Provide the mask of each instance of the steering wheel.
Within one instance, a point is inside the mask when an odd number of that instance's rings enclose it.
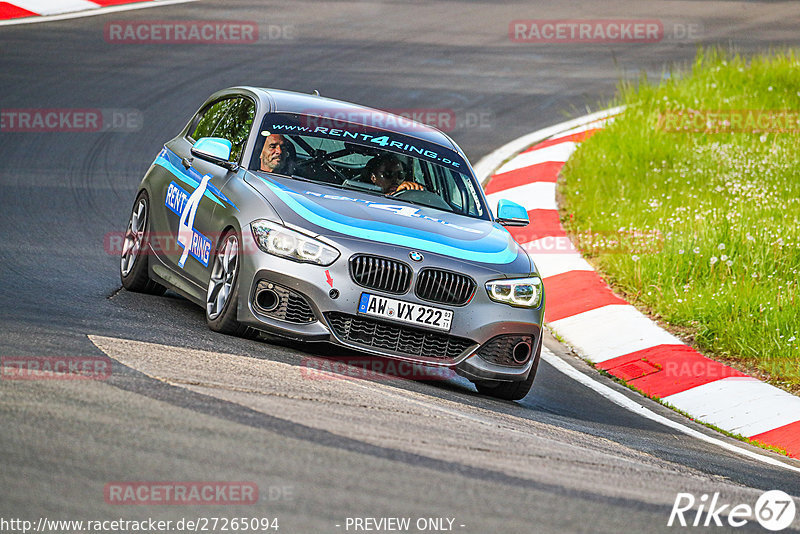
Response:
[[[329,162],[325,157],[327,153],[323,151],[316,151],[309,160],[301,161],[296,163],[296,168],[308,168],[313,174],[317,174],[319,170],[323,170],[335,176],[342,183],[348,179],[343,173]]]
[[[422,190],[407,189],[403,189],[403,190],[392,193],[389,194],[389,196],[400,198],[400,197],[407,196],[407,194],[417,191],[421,191]]]

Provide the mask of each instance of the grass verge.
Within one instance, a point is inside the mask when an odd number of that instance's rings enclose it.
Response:
[[[681,333],[701,351],[757,375],[795,393],[800,392],[800,180],[800,125],[793,121],[800,115],[800,52],[788,50],[747,58],[718,49],[700,49],[691,67],[666,73],[656,84],[643,77],[636,83],[621,83],[614,105],[628,106],[614,122],[582,144],[563,169],[559,187],[563,225],[597,269],[628,300]]]

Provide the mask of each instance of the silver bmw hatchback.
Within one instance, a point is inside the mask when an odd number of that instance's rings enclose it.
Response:
[[[473,382],[481,393],[507,400],[523,399],[532,386],[541,354],[544,288],[533,261],[504,227],[529,224],[527,212],[519,205],[503,199],[491,209],[464,153],[445,133],[400,116],[316,95],[237,86],[212,94],[177,136],[166,143],[140,183],[125,236],[120,265],[122,283],[127,290],[160,294],[169,288],[205,308],[208,325],[216,332],[238,335],[261,331],[293,339],[331,342],[384,358],[453,371]]]

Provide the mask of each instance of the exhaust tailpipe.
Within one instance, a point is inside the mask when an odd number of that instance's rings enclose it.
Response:
[[[524,364],[529,358],[531,354],[531,347],[529,343],[524,342],[520,342],[515,345],[512,351],[512,357],[515,362],[519,364]]]
[[[258,291],[255,295],[255,302],[257,307],[264,312],[270,312],[275,310],[280,304],[280,297],[274,290],[265,288]]]

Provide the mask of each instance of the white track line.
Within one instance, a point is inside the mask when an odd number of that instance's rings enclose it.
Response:
[[[547,162],[566,162],[577,146],[576,142],[566,141],[560,143],[520,154],[494,172],[494,174],[500,174]]]
[[[682,433],[742,456],[770,465],[800,473],[800,467],[793,466],[776,459],[712,437],[651,411],[628,397],[602,384],[595,379],[571,366],[564,360],[543,347],[541,358],[564,374],[618,405],[636,414],[674,429]],[[534,132],[507,143],[481,159],[473,168],[479,182],[485,185],[496,169],[516,155],[536,143],[551,138],[558,138],[589,129],[590,124],[621,112],[624,108],[618,107],[589,115]],[[662,330],[667,342],[682,344],[680,340]],[[616,352],[607,350],[606,359],[613,357]],[[580,326],[576,325],[574,334],[583,337],[577,332]],[[494,194],[499,196],[511,189]],[[572,318],[567,318],[557,322],[568,321]],[[652,346],[649,342],[642,347]],[[570,339],[565,339],[568,343],[573,344]],[[680,398],[673,395],[673,401]],[[559,336],[564,331],[559,328]],[[594,342],[584,338],[584,342]],[[488,195],[490,199],[495,195]]]
[[[0,21],[0,26],[7,26],[48,22],[95,16],[111,13],[166,6],[170,5],[194,2],[198,0],[153,0],[140,3],[102,7],[69,13],[44,16],[33,16],[25,18],[4,20]]]
[[[496,211],[498,201],[501,199],[512,199],[517,203],[523,206],[527,210],[540,209],[557,210],[555,194],[556,184],[551,182],[534,182],[525,185],[514,187],[486,195],[491,210]]]
[[[598,363],[620,356],[665,344],[684,344],[681,340],[661,328],[630,304],[611,304],[548,323],[553,329],[580,353],[593,362]]]
[[[729,377],[692,388],[688,390],[665,397],[664,401],[705,421],[732,432],[751,437],[787,425],[800,419],[800,398],[751,377]]]
[[[541,358],[559,371],[599,394],[610,401],[636,414],[664,425],[685,434],[739,455],[767,464],[800,473],[800,467],[793,466],[780,461],[775,458],[761,454],[707,435],[654,412],[617,391],[596,381],[570,365],[543,346]]]
[[[559,236],[549,236],[520,244],[533,259],[541,277],[546,278],[573,271],[594,271],[593,267],[589,264],[575,248],[568,236],[563,235]]]
[[[20,8],[36,13],[41,16],[56,15],[65,13],[91,9],[96,9],[100,7],[98,4],[87,0],[12,0],[11,4]]]
[[[516,139],[500,147],[484,157],[472,167],[480,183],[484,183],[505,161],[536,143],[559,134],[565,134],[568,130],[588,127],[588,123],[604,119],[610,116],[620,113],[625,107],[616,107],[567,121],[526,135]]]
[[[536,241],[521,246],[527,251],[534,261],[537,267],[539,273],[542,278],[547,278],[568,272],[577,271],[592,271],[594,270],[588,262],[578,253],[556,252],[548,252],[535,246]]]

